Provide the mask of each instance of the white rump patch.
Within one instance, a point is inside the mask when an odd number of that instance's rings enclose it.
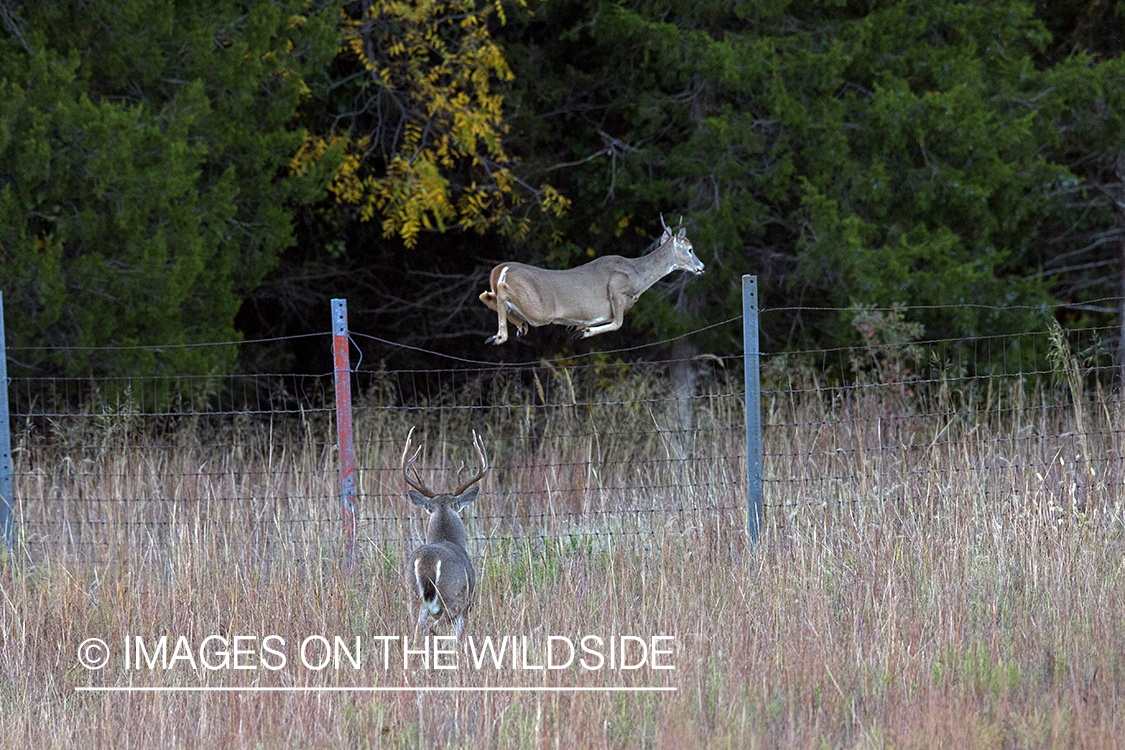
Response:
[[[505,282],[506,276],[510,266],[504,266],[502,269],[497,282],[498,285]]]
[[[437,586],[439,579],[440,581],[441,565],[442,561],[439,559],[436,564],[435,574],[434,581],[435,587]]]
[[[420,559],[416,558],[414,562],[414,567],[416,582],[418,587],[419,595],[420,600],[424,596],[424,592],[419,569]]]

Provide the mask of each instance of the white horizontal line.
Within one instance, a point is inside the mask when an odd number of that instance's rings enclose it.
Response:
[[[287,686],[270,687],[265,686],[76,686],[75,692],[293,692],[374,692],[398,693],[413,692],[538,692],[542,693],[593,692],[677,692],[677,687],[623,687],[613,686],[567,687],[502,686],[462,687],[410,686],[396,687],[358,686],[351,687],[339,686],[311,687]]]

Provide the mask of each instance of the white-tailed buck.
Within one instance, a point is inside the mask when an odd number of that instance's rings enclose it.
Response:
[[[485,474],[489,467],[482,440],[474,430],[473,442],[482,464],[480,471],[449,494],[436,493],[425,485],[416,468],[412,479],[411,470],[422,446],[407,460],[413,427],[408,435],[402,457],[404,478],[409,488],[408,494],[412,502],[429,513],[425,544],[414,551],[411,558],[410,569],[419,603],[419,610],[415,636],[428,635],[438,621],[444,619],[453,624],[456,636],[460,637],[465,617],[472,605],[475,588],[475,573],[466,549],[466,535],[459,511],[475,500],[479,492],[478,482]]]
[[[491,290],[480,294],[481,301],[498,314],[498,333],[485,341],[498,345],[507,341],[509,320],[517,327],[517,335],[525,335],[528,326],[538,327],[549,324],[560,324],[579,329],[578,338],[585,338],[621,328],[625,314],[643,293],[663,277],[676,270],[686,270],[698,275],[703,273],[704,265],[696,256],[683,227],[675,235],[661,220],[664,230],[657,249],[637,259],[613,255],[600,257],[574,269],[550,270],[513,262],[498,264],[492,271],[490,277]]]

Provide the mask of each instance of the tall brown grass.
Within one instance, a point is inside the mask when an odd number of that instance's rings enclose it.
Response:
[[[974,389],[959,381],[815,388],[794,370],[766,390],[766,521],[757,547],[747,545],[740,389],[719,369],[702,378],[689,425],[672,386],[655,371],[605,376],[591,404],[566,370],[555,370],[549,388],[498,380],[408,409],[376,388],[360,399],[356,422],[361,510],[360,555],[350,564],[341,553],[330,415],[155,427],[121,407],[16,435],[21,544],[0,572],[0,744],[16,747],[1114,747],[1125,744],[1125,482],[1120,403],[1104,392],[1069,392],[1015,378]],[[403,554],[421,537],[421,519],[404,498],[397,451],[411,423],[428,445],[419,462],[431,487],[453,482],[472,427],[487,434],[494,468],[465,520],[481,580],[465,636],[527,636],[540,652],[547,636],[675,635],[674,671],[481,670],[384,669],[370,657],[362,669],[311,671],[292,664],[293,645],[308,635],[363,637],[410,634],[414,619],[399,571]],[[283,671],[130,670],[117,659],[94,673],[77,664],[78,643],[95,636],[118,648],[126,637],[270,635],[285,637],[292,661]],[[171,686],[676,687],[673,693],[87,693],[76,687],[129,684]]]

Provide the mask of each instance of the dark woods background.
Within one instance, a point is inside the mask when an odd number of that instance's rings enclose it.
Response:
[[[1125,5],[1098,1],[883,2],[698,0],[336,3],[284,0],[262,3],[126,0],[35,3],[0,0],[0,271],[13,376],[326,372],[332,365],[324,340],[286,337],[329,330],[329,298],[347,297],[351,330],[432,351],[482,361],[522,361],[659,342],[740,315],[740,275],[757,273],[764,307],[800,307],[764,319],[763,348],[774,351],[860,343],[853,306],[945,306],[909,312],[926,339],[1009,333],[1053,313],[1064,326],[1120,326],[1125,269]],[[637,256],[659,235],[661,213],[670,225],[682,219],[707,271],[703,277],[671,276],[642,298],[620,331],[577,343],[557,326],[495,348],[482,345],[497,320],[478,300],[492,264],[509,259],[563,269],[607,253]],[[396,366],[449,366],[449,360],[361,340],[367,365],[392,355]],[[731,324],[692,336],[686,353],[740,351],[741,329]],[[282,340],[252,347],[87,350],[66,347],[142,347],[274,337]],[[1103,356],[1121,358],[1119,334],[1102,342]],[[1027,305],[1025,317],[989,307]],[[635,356],[670,356],[668,345]]]

